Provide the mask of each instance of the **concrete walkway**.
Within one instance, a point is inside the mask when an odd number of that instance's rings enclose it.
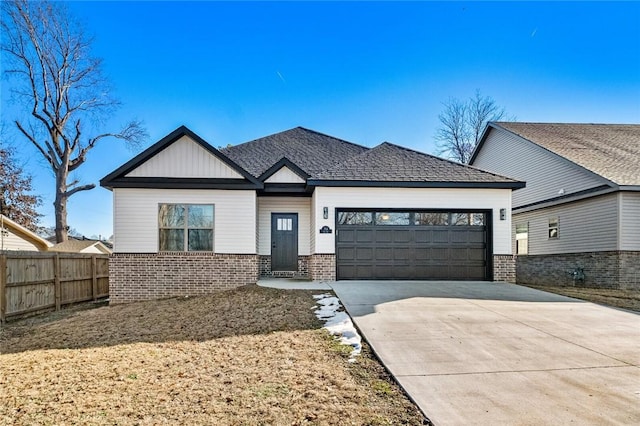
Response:
[[[435,425],[550,425],[571,424],[582,425],[640,425],[640,315],[510,284],[483,282],[440,282],[342,281],[331,285],[361,332],[385,365]]]
[[[258,280],[257,285],[263,287],[267,287],[281,289],[288,289],[293,290],[297,289],[302,290],[331,290],[331,284],[334,282],[326,281],[313,281],[305,279],[281,278],[268,278],[262,277]]]

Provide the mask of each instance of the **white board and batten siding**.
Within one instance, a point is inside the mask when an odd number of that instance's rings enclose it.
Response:
[[[271,213],[298,213],[298,255],[310,255],[311,209],[311,198],[307,197],[258,197],[257,201],[258,207],[258,254],[263,255],[271,255]]]
[[[602,196],[542,209],[513,215],[514,236],[513,241],[515,245],[515,225],[528,223],[528,255],[538,255],[618,250],[618,194],[609,194]],[[548,237],[549,221],[553,218],[558,218],[559,224],[559,237],[551,239]]]
[[[316,187],[312,200],[313,217],[315,218],[312,228],[314,233],[312,240],[312,253],[322,253],[331,254],[335,253],[335,208],[387,208],[410,209],[472,209],[493,210],[493,254],[512,254],[511,235],[511,189],[421,188],[358,188],[336,187]],[[334,231],[329,234],[319,234],[319,229],[326,225]],[[500,208],[506,209],[506,220],[500,220]],[[328,219],[323,219],[323,207],[328,207]]]
[[[127,253],[158,253],[158,213],[159,205],[163,203],[176,204],[214,204],[214,252],[219,253],[242,254],[256,254],[256,234],[255,223],[257,215],[256,196],[255,191],[208,190],[181,190],[120,188],[114,188],[113,193],[114,207],[114,233],[115,237],[114,252]]]
[[[305,179],[304,179],[287,167],[285,165],[281,168],[267,179],[266,178],[265,183],[305,183]]]
[[[640,192],[619,192],[620,202],[620,225],[619,229],[620,235],[620,250],[640,251]]]
[[[513,208],[557,197],[564,194],[569,194],[600,186],[606,183],[604,179],[524,139],[500,129],[491,129],[481,149],[473,163],[475,167],[522,181],[526,181],[526,187],[513,192]]]
[[[127,174],[126,177],[156,177],[160,176],[174,178],[214,178],[243,179],[241,175],[217,157],[186,136],[184,136]]]

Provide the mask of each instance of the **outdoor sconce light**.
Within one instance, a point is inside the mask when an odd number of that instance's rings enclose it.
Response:
[[[328,207],[323,207],[323,219],[328,219]]]
[[[500,220],[506,220],[506,210],[505,208],[501,208],[500,211]]]

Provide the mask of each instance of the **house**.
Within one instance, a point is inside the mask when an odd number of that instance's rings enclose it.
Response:
[[[470,162],[473,166],[526,181],[527,187],[513,193],[512,239],[517,258],[517,282],[547,285],[577,285],[631,289],[640,289],[640,125],[521,123],[496,122],[488,125]]]
[[[28,229],[22,226],[5,216],[0,214],[0,251],[47,251],[52,244],[47,241]]]
[[[86,238],[80,239],[71,237],[66,241],[55,244],[49,248],[49,251],[58,252],[74,253],[93,254],[111,254],[112,251],[106,244],[99,240],[85,239]]]
[[[179,128],[101,180],[101,185],[113,191],[115,249],[110,262],[110,295],[112,303],[198,293],[255,283],[259,276],[302,277],[314,280],[355,279],[423,279],[512,280],[515,270],[510,241],[511,190],[525,186],[521,182],[388,143],[369,148],[300,127],[218,150],[184,126]]]

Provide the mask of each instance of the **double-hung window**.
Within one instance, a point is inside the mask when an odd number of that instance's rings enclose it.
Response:
[[[214,225],[214,205],[198,204],[160,204],[158,217],[159,227],[159,251],[213,251]]]
[[[524,255],[528,254],[528,223],[518,223],[515,228],[516,240],[516,254],[520,255]]]
[[[551,239],[555,239],[559,238],[559,218],[557,217],[553,217],[555,218],[550,218],[548,224],[548,238]]]

